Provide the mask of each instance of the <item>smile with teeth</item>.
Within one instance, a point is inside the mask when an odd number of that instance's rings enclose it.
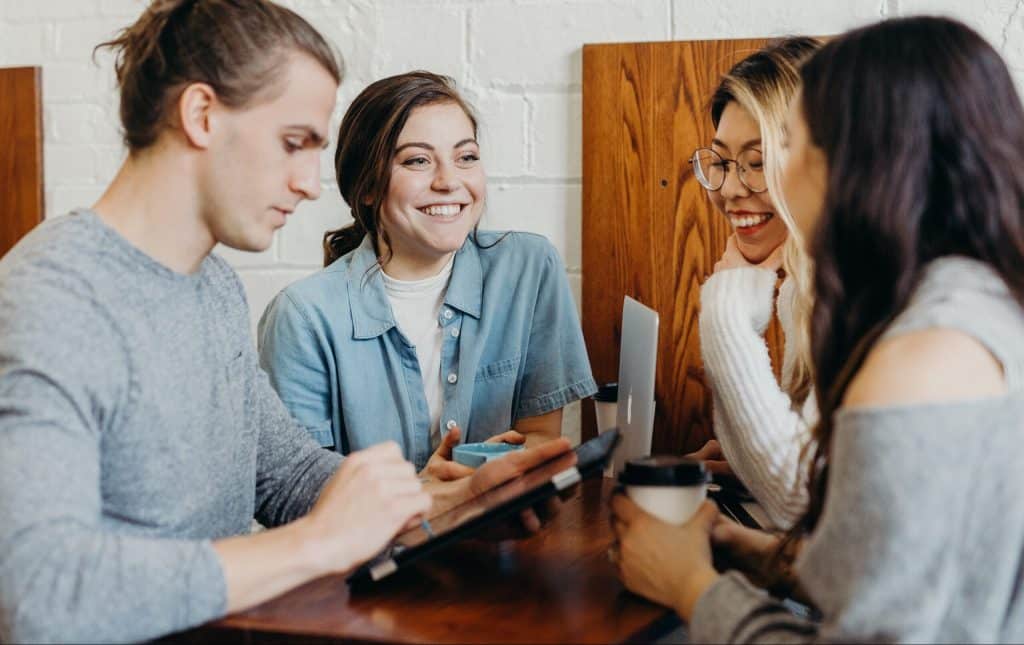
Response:
[[[774,215],[770,213],[764,213],[758,214],[736,216],[731,216],[730,219],[735,228],[746,228],[756,226],[768,221]]]
[[[462,205],[458,204],[436,204],[419,208],[420,211],[431,217],[448,218],[457,216],[462,211]]]

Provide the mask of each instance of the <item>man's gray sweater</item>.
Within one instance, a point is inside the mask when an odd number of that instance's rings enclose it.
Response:
[[[194,275],[176,274],[132,246],[88,210],[42,223],[0,262],[0,641],[118,641],[148,639],[219,617],[226,609],[225,580],[211,540],[247,532],[254,516],[267,526],[281,525],[307,512],[341,457],[321,449],[291,419],[259,367],[249,329],[247,303],[238,277],[219,257],[209,256]]]

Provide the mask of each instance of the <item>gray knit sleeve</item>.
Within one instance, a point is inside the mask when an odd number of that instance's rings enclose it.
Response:
[[[266,526],[279,526],[305,515],[313,506],[326,482],[338,468],[343,458],[340,454],[324,448],[294,420],[271,385],[267,376],[258,365],[254,350],[249,365],[252,376],[253,409],[257,411],[256,426],[259,437],[256,488],[256,519]]]
[[[136,641],[187,628],[222,615],[226,606],[226,589],[219,561],[209,541],[155,538],[111,530],[104,525],[101,485],[103,432],[132,407],[131,360],[124,350],[115,321],[89,299],[87,290],[58,278],[33,280],[30,291],[9,275],[0,290],[0,642],[59,641]]]
[[[837,413],[825,512],[794,565],[801,584],[824,618],[819,624],[792,615],[783,605],[733,573],[720,579],[698,602],[690,629],[694,641],[743,642],[923,642],[1000,639],[999,631],[971,631],[998,628],[1007,610],[1004,602],[1016,583],[1013,567],[992,568],[987,565],[1019,559],[1019,535],[984,529],[1008,509],[1020,506],[1006,490],[1019,490],[1020,470],[1014,450],[989,451],[993,447],[1019,444],[1021,402],[1017,396],[958,403],[847,410]],[[950,612],[964,612],[950,621]]]

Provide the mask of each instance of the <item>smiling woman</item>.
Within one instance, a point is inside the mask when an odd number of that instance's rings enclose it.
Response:
[[[789,100],[798,91],[798,65],[820,46],[811,38],[793,37],[774,42],[737,63],[722,80],[711,98],[711,120],[717,129],[709,147],[697,149],[692,158],[695,174],[717,210],[727,218],[733,231],[724,254],[701,289],[700,338],[705,371],[712,390],[715,433],[728,464],[764,507],[773,523],[787,528],[806,506],[805,473],[801,463],[801,451],[808,438],[808,425],[816,420],[815,402],[811,396],[807,319],[809,308],[806,252],[800,246],[779,185],[782,128]],[[781,383],[776,380],[763,335],[772,317],[773,304],[785,335]],[[779,268],[785,268],[785,279],[777,290]]]
[[[388,259],[383,266],[387,275],[401,279],[412,279],[437,275],[454,252],[460,248],[479,221],[486,193],[486,179],[480,159],[479,145],[475,138],[475,128],[464,110],[456,103],[437,103],[413,109],[400,135],[392,164],[387,197],[381,210],[381,220],[387,235],[380,238],[381,253]]]
[[[474,113],[447,78],[424,72],[413,72],[374,82],[355,99],[341,123],[335,160],[339,190],[350,207],[354,224],[325,234],[325,270],[290,286],[272,301],[259,324],[261,362],[291,413],[323,444],[345,453],[388,439],[396,440],[424,476],[447,478],[467,474],[469,470],[450,461],[452,447],[461,441],[503,440],[533,444],[560,435],[562,407],[596,391],[563,265],[551,243],[534,234],[478,231],[486,197],[486,180]]]

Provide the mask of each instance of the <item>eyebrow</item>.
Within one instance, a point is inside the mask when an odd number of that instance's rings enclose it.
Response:
[[[398,146],[395,150],[395,154],[396,154],[409,147],[419,147],[427,150],[434,151],[436,147],[424,142],[409,142]],[[476,138],[467,138],[460,141],[453,146],[453,150],[470,143],[477,144]]]
[[[747,141],[740,146],[741,151],[757,145],[761,144],[761,140],[759,137]],[[728,145],[715,137],[712,141],[712,145],[717,145],[727,150],[731,150]]]
[[[326,149],[329,145],[328,139],[314,128],[308,125],[295,124],[293,125],[286,126],[285,130],[294,130],[303,132],[315,145],[319,145],[322,149]]]

